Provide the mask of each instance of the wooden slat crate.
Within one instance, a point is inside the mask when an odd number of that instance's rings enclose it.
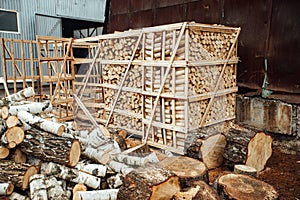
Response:
[[[107,125],[117,127],[142,136],[149,144],[171,150],[178,153],[184,153],[189,135],[206,127],[221,125],[235,118],[235,94],[237,90],[236,80],[237,50],[237,38],[241,29],[216,25],[208,25],[189,22],[173,24],[128,31],[89,38],[74,40],[75,44],[90,42],[98,42],[99,53],[93,60],[101,66],[102,82],[98,84],[103,90],[104,100],[99,109],[99,121]],[[87,62],[92,63],[92,59]]]

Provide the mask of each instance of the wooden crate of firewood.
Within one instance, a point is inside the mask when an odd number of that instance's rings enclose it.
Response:
[[[121,32],[88,38],[74,40],[75,44],[90,42],[98,43],[97,50],[94,59],[89,59],[91,69],[96,63],[101,69],[101,80],[97,85],[103,93],[103,100],[98,111],[98,121],[108,125],[127,130],[129,132],[141,135],[145,139],[152,145],[169,149],[179,153],[183,153],[187,144],[186,138],[191,134],[204,127],[213,126],[235,119],[235,95],[237,91],[236,76],[236,69],[238,61],[237,52],[237,44],[240,28],[236,28],[219,25],[209,25],[190,22],[184,22]]]

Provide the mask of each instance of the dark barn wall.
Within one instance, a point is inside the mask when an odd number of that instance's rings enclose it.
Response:
[[[238,54],[241,61],[238,66],[238,86],[254,89],[261,89],[263,83],[265,71],[265,62],[267,65],[268,89],[279,92],[300,93],[300,52],[300,1],[296,0],[283,1],[277,0],[246,0],[242,1],[238,0],[111,0],[110,15],[108,27],[108,32],[120,31],[137,28],[186,21],[195,21],[200,23],[221,24],[232,26],[238,26],[242,28],[241,34],[239,40],[239,47]]]

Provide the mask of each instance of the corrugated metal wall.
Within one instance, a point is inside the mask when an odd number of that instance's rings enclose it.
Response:
[[[137,28],[183,21],[195,21],[201,23],[214,23],[232,26],[240,26],[242,29],[239,41],[239,48],[238,53],[241,61],[238,66],[238,82],[239,86],[255,89],[261,89],[263,84],[266,62],[268,69],[267,73],[269,84],[267,88],[279,92],[300,93],[300,60],[300,0],[294,0],[285,1],[275,0],[245,0],[243,1],[237,0],[134,0],[111,0],[109,26],[109,32],[126,30],[130,28]]]

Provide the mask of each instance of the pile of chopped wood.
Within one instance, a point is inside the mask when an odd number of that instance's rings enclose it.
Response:
[[[256,176],[257,172],[263,169],[270,153],[268,146],[270,142],[269,136],[235,126],[231,129],[226,137],[221,134],[205,137],[197,138],[188,152],[198,160],[184,156],[176,156],[161,154],[157,151],[149,151],[145,154],[139,155],[128,154],[127,148],[135,144],[129,141],[125,143],[126,132],[121,131],[116,135],[110,134],[107,129],[100,125],[91,130],[76,130],[76,124],[69,122],[58,123],[50,113],[52,106],[50,101],[42,102],[27,102],[26,98],[34,96],[33,88],[27,88],[19,92],[4,98],[0,102],[1,111],[0,128],[0,195],[8,199],[73,199],[78,200],[93,199],[98,200],[109,199],[212,199],[244,197],[244,199],[259,198],[277,199],[278,195],[273,187],[252,177],[238,174],[226,174],[218,178],[213,189],[209,186],[208,169],[217,167],[223,162],[218,159],[224,154],[227,162],[235,164],[240,163],[244,164],[255,165],[257,169],[241,165],[235,165],[235,172]],[[258,155],[261,160],[254,162]],[[236,189],[237,185],[241,186]]]

